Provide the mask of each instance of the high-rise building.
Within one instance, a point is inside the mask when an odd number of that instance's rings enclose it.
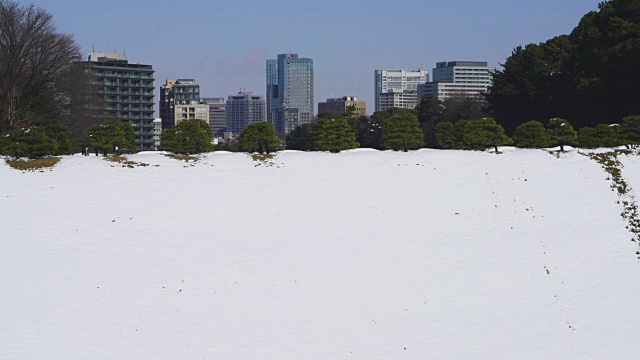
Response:
[[[202,102],[209,105],[209,123],[214,137],[223,137],[224,132],[226,128],[226,103],[224,98],[201,98]]]
[[[413,109],[417,106],[418,102],[418,98],[417,91],[413,90],[407,90],[403,91],[397,91],[387,92],[379,94],[379,111],[384,111],[391,108],[408,109]]]
[[[381,111],[380,98],[382,93],[402,93],[406,91],[417,91],[417,87],[419,84],[423,84],[429,81],[429,72],[423,68],[414,71],[408,70],[375,70],[374,77],[375,110],[376,111]]]
[[[495,71],[495,67],[489,67],[487,62],[469,61],[454,61],[450,62],[438,62],[433,70],[433,81],[418,86],[418,96],[421,97],[428,95],[444,100],[454,97],[481,97],[483,93],[487,92],[492,83],[492,76]]]
[[[154,150],[154,112],[153,108],[154,102],[154,80],[153,76],[154,72],[152,66],[131,62],[123,54],[113,53],[91,52],[86,61],[80,64],[86,66],[91,78],[91,92],[103,99],[105,120],[119,120],[133,125],[137,144],[140,150]]]
[[[265,102],[263,96],[250,93],[241,92],[237,94],[228,96],[226,104],[226,132],[230,132],[236,135],[241,134],[245,127],[250,124],[256,122],[262,122],[266,121],[265,112]]]
[[[341,98],[329,98],[326,102],[322,102],[318,103],[318,113],[326,112],[341,115],[346,113],[348,107],[354,106],[354,115],[358,116],[362,115],[366,115],[366,102],[362,101],[358,101],[357,97],[351,96],[345,96]]]
[[[199,119],[209,123],[209,109],[208,105],[202,103],[200,99],[200,88],[194,79],[167,79],[160,89],[160,102],[159,106],[163,129],[174,127],[179,121],[190,119]]]
[[[296,54],[279,54],[276,59],[267,60],[266,64],[267,76],[267,107],[269,113],[267,117],[274,125],[277,132],[288,133],[300,124],[309,123],[313,120],[314,112],[314,86],[313,59],[300,57]]]

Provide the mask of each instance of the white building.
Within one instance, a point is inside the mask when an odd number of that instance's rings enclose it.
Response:
[[[492,78],[495,71],[495,67],[489,67],[487,62],[465,61],[454,61],[450,62],[438,62],[433,70],[433,81],[419,85],[417,89],[418,93],[418,98],[428,95],[438,98],[440,100],[445,100],[452,97],[462,96],[467,97],[480,97],[487,92],[492,83]]]
[[[374,92],[375,96],[375,111],[381,111],[381,96],[385,96],[388,100],[389,97],[381,94],[390,93],[394,93],[401,94],[406,91],[417,91],[418,85],[423,84],[429,81],[429,72],[423,68],[414,71],[408,70],[375,70],[374,76],[375,88]]]
[[[384,111],[391,108],[408,109],[413,109],[417,106],[418,100],[417,92],[410,90],[404,90],[406,91],[394,92],[387,92],[379,94],[378,100],[379,104],[379,111]]]
[[[157,150],[160,145],[161,136],[162,130],[162,119],[160,118],[156,118],[153,122],[153,150]]]

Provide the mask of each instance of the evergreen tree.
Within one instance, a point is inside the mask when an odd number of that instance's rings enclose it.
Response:
[[[268,154],[273,151],[277,151],[281,145],[281,141],[276,135],[275,129],[272,123],[268,122],[255,122],[257,123],[252,123],[246,126],[239,138],[240,147],[245,151],[252,153],[257,152],[261,154],[265,153]]]
[[[448,121],[439,123],[435,127],[435,134],[437,142],[437,147],[445,149],[454,149],[458,148],[458,141],[457,137],[454,123]]]
[[[547,126],[547,130],[551,144],[551,146],[560,146],[560,151],[564,151],[564,145],[575,145],[577,142],[577,133],[572,126],[567,120],[558,118],[551,118]]]
[[[517,147],[522,148],[543,148],[549,146],[550,140],[544,125],[540,122],[533,120],[517,126],[513,137]]]
[[[327,151],[337,153],[343,150],[357,148],[360,144],[356,141],[356,137],[354,131],[345,119],[341,118],[330,119],[326,118],[319,118],[315,124],[311,132],[311,136],[313,140],[314,149],[315,148],[321,151]]]
[[[177,154],[189,155],[213,151],[213,136],[209,124],[202,120],[196,119],[190,119],[178,123],[175,127],[163,130],[161,137],[161,144],[159,150],[171,152]]]
[[[313,124],[310,123],[306,124],[302,124],[298,126],[286,136],[286,148],[292,150],[308,151],[312,149],[312,138],[311,133],[313,128]]]
[[[437,147],[437,141],[435,135],[435,126],[441,121],[445,108],[442,101],[432,96],[423,96],[416,107],[416,111],[424,136],[426,147]]]
[[[49,155],[55,154],[57,147],[56,141],[48,137],[43,127],[31,127],[29,128],[14,130],[4,141],[4,149],[7,154],[15,157],[16,158],[22,157],[35,158],[40,158]]]
[[[358,137],[357,139],[361,147],[365,148],[369,148],[381,150],[382,148],[382,136],[383,120],[381,119],[374,113],[371,117],[358,117],[358,125],[361,127],[357,128],[358,130]]]
[[[43,127],[48,137],[56,142],[57,146],[55,153],[52,155],[68,155],[73,153],[74,147],[72,138],[72,134],[68,126],[60,123],[49,123]]]
[[[637,147],[640,143],[640,115],[634,116],[628,116],[623,119],[622,128],[622,135],[626,145],[633,148]]]
[[[586,126],[579,129],[577,134],[578,138],[578,142],[579,146],[583,148],[590,149],[598,148],[602,147],[602,139],[598,136],[598,132],[595,127],[588,127]]]
[[[498,152],[498,147],[512,144],[513,140],[507,136],[503,128],[500,124],[497,124],[495,120],[491,118],[482,118],[484,119],[472,120],[464,122],[462,141],[466,149],[475,150],[484,150],[489,147],[494,147],[496,152]]]
[[[84,138],[89,140],[89,144],[94,148],[96,155],[100,152],[105,156],[109,153],[116,153],[137,152],[137,147],[135,141],[135,135],[133,127],[128,123],[120,121],[111,121],[106,123],[92,126],[87,132]]]
[[[385,125],[382,132],[383,144],[386,149],[392,149],[396,151],[405,151],[418,149],[424,145],[424,136],[420,127],[420,124],[416,115],[406,111],[405,113],[393,115],[385,121]]]
[[[598,124],[595,128],[599,138],[601,142],[601,147],[616,147],[620,146],[624,144],[624,140],[622,137],[622,129],[620,125],[616,124]]]

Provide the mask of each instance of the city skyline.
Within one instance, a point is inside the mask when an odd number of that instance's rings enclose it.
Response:
[[[371,78],[375,69],[418,69],[423,65],[430,70],[437,62],[461,60],[484,61],[499,68],[516,46],[541,42],[558,35],[570,33],[586,12],[597,10],[598,0],[569,0],[562,3],[546,0],[521,4],[495,0],[478,3],[467,0],[444,4],[434,2],[400,1],[391,6],[380,1],[301,3],[285,0],[277,5],[255,2],[213,4],[203,1],[193,1],[179,8],[166,1],[141,1],[133,3],[115,0],[96,11],[94,4],[77,1],[35,0],[34,4],[50,12],[59,31],[73,34],[84,56],[92,51],[123,52],[133,61],[154,65],[156,99],[159,99],[159,88],[166,78],[195,78],[201,86],[203,97],[225,97],[241,89],[265,96],[265,61],[283,53],[295,53],[314,59],[315,83],[315,102],[330,98],[353,95],[373,106],[375,100]]]

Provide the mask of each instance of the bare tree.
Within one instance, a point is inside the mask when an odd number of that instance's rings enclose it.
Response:
[[[59,33],[54,25],[52,15],[40,8],[33,5],[25,6],[9,0],[0,0],[0,132],[5,132],[24,127],[40,121],[59,121],[68,113],[74,104],[71,93],[74,81],[78,78],[73,76],[74,63],[81,60],[80,50],[70,34]]]

